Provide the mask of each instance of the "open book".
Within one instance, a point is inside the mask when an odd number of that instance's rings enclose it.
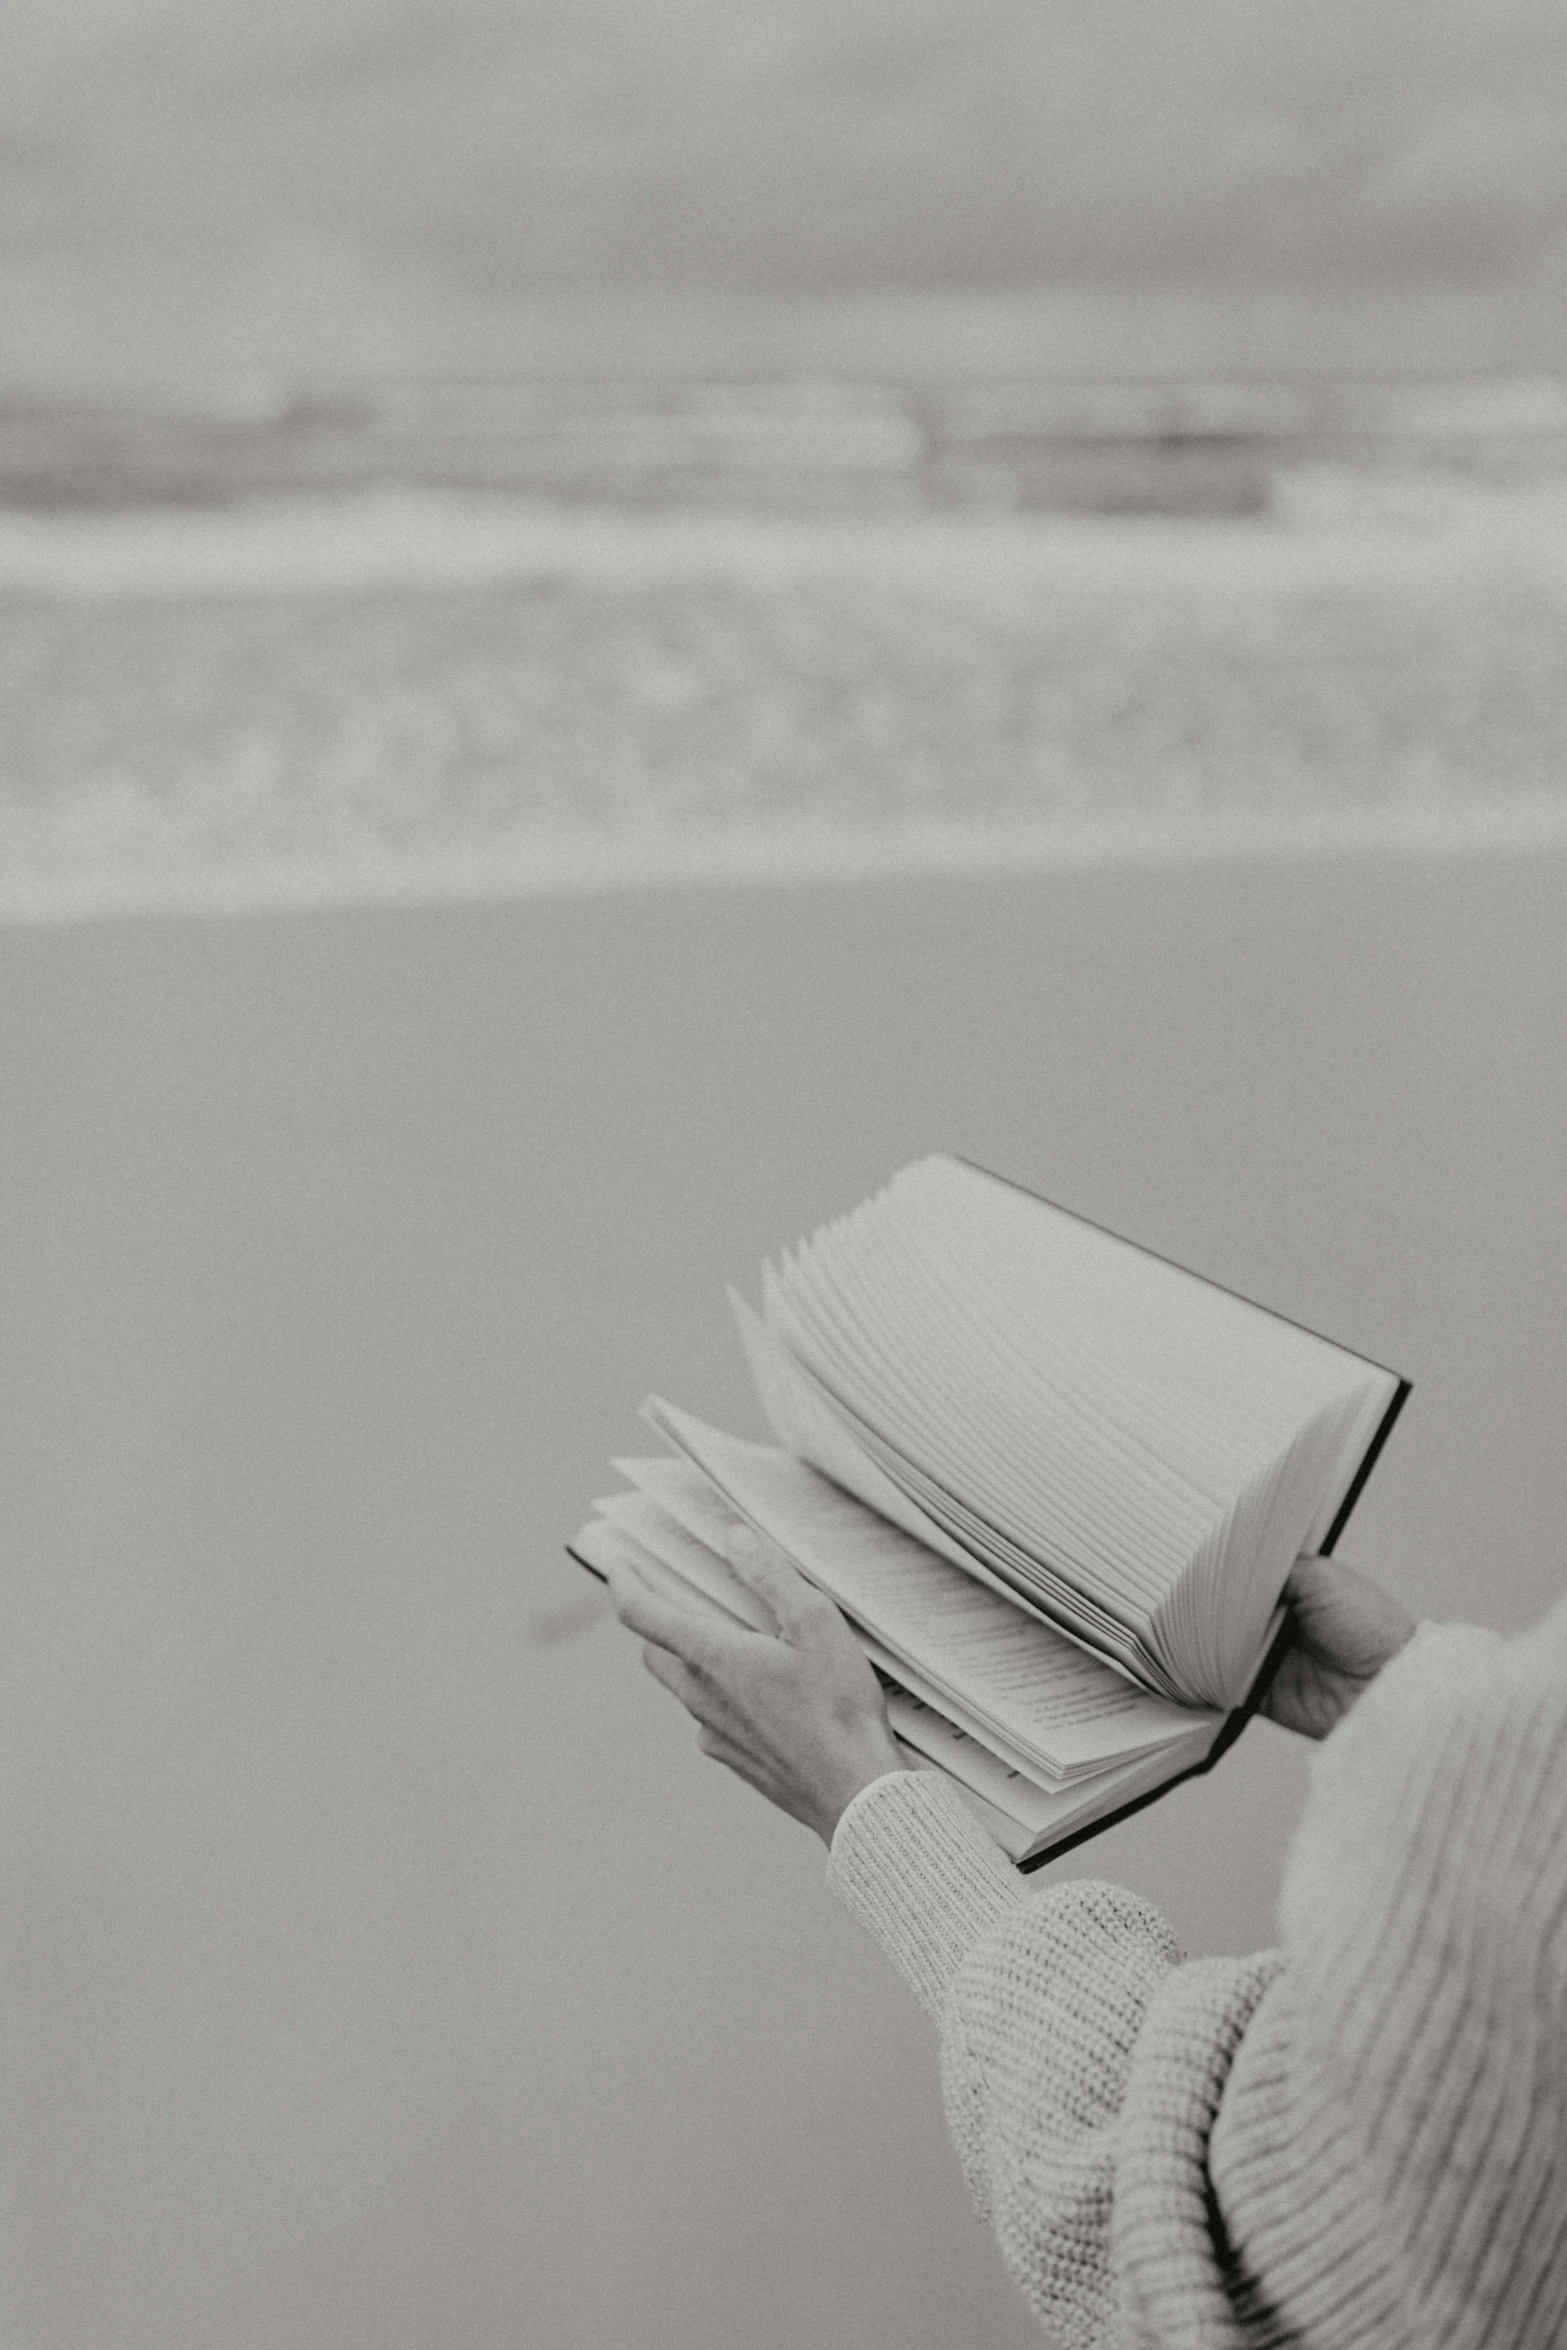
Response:
[[[603,1499],[568,1549],[596,1574],[621,1560],[678,1603],[768,1629],[764,1610],[726,1564],[725,1538],[739,1520],[772,1539],[841,1607],[884,1683],[893,1730],[910,1766],[943,1769],[1014,1861],[1034,1866],[1215,1760],[1259,1701],[1284,1637],[1280,1592],[1298,1554],[1331,1550],[1409,1388],[1396,1374],[962,1160],[935,1155],[900,1171],[883,1191],[763,1268],[761,1313],[731,1294],[743,1344],[774,1446],[733,1437],[654,1397],[643,1412],[669,1450],[616,1462],[626,1489]]]

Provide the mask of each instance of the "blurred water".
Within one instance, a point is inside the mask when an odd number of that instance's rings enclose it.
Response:
[[[425,484],[299,490],[224,505],[0,511],[0,913],[38,919],[130,907],[525,892],[686,878],[988,867],[1245,849],[1553,839],[1567,835],[1567,485],[1555,470],[1483,480],[1411,465],[1315,462],[1277,469],[1261,514],[1064,514],[978,504],[901,511],[577,503]]]

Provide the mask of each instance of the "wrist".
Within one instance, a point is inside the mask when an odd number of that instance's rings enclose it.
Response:
[[[852,1758],[847,1758],[844,1769],[836,1775],[812,1825],[830,1850],[839,1821],[852,1802],[868,1787],[890,1774],[899,1773],[908,1767],[889,1731],[880,1738],[870,1742]]]

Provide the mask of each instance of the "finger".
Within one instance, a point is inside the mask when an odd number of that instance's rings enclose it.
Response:
[[[744,1523],[732,1527],[726,1538],[726,1553],[738,1579],[765,1601],[783,1635],[795,1640],[816,1633],[830,1620],[839,1620],[837,1608],[798,1571],[778,1546]]]
[[[1339,1563],[1330,1558],[1308,1553],[1297,1557],[1284,1586],[1282,1596],[1286,1603],[1293,1605],[1316,1598],[1326,1589],[1342,1579],[1343,1570]]]
[[[643,1664],[650,1674],[669,1690],[699,1723],[731,1734],[736,1725],[732,1710],[721,1691],[680,1659],[661,1648],[648,1642],[642,1650]]]
[[[1283,1596],[1303,1628],[1321,1627],[1350,1611],[1364,1615],[1368,1596],[1376,1589],[1358,1571],[1329,1556],[1306,1554],[1297,1559],[1286,1584]]]
[[[703,1755],[720,1763],[752,1787],[764,1793],[768,1793],[768,1780],[759,1759],[747,1748],[711,1729],[703,1728],[698,1739],[698,1746]]]
[[[1286,1586],[1286,1595],[1301,1624],[1321,1640],[1329,1640],[1345,1653],[1340,1660],[1360,1670],[1369,1658],[1371,1670],[1405,1645],[1415,1630],[1415,1619],[1401,1601],[1372,1578],[1332,1557],[1308,1555],[1298,1559]]]
[[[719,1762],[732,1769],[754,1766],[748,1752],[734,1739],[712,1725],[703,1725],[700,1731],[697,1742],[699,1750],[704,1756]]]
[[[629,1629],[699,1670],[712,1661],[716,1637],[713,1626],[696,1615],[656,1595],[627,1568],[619,1564],[608,1569],[608,1585],[617,1618]]]
[[[641,1651],[644,1668],[690,1710],[687,1692],[694,1692],[697,1678],[679,1657],[647,1641]]]

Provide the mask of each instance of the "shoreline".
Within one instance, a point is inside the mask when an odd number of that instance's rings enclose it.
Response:
[[[1313,809],[1294,816],[1232,809],[1087,823],[981,824],[942,820],[862,831],[787,826],[674,838],[654,833],[613,840],[570,829],[513,844],[347,861],[281,861],[228,869],[83,874],[48,878],[0,872],[0,931],[165,917],[216,918],[371,907],[421,908],[737,888],[839,887],[874,881],[1005,878],[1114,869],[1175,870],[1222,865],[1511,856],[1567,848],[1567,797],[1541,793],[1508,801]]]

